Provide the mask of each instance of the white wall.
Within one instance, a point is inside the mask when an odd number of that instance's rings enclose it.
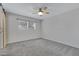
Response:
[[[37,19],[38,20],[34,19],[29,19],[29,18],[18,15],[10,13],[7,13],[8,19],[7,17],[8,21],[8,43],[16,42],[21,41],[32,39],[36,38],[40,38],[41,34],[41,21]],[[36,21],[38,22],[37,26],[37,30],[30,29],[25,31],[26,30],[22,30],[18,28],[18,23],[17,18],[29,20]]]
[[[59,42],[72,46],[79,48],[79,9],[75,9],[77,10],[73,10],[59,15],[54,16],[50,18],[44,20],[43,23],[43,31],[44,35],[43,33],[44,38],[55,41]]]
[[[28,20],[34,20],[35,22],[35,19],[29,19],[18,15],[9,13],[8,16],[8,41],[9,43],[21,41],[32,39],[36,38],[40,38],[42,36],[41,32],[42,34],[41,29],[42,29],[41,26],[43,24],[42,28],[43,26],[43,38],[44,38],[55,41],[63,43],[69,45],[79,48],[79,9],[75,9],[77,10],[73,10],[69,12],[68,12],[58,15],[52,17],[44,20],[42,24],[40,22],[38,25],[38,30],[35,31],[31,30],[24,31],[19,29],[18,26],[16,18],[22,18]]]

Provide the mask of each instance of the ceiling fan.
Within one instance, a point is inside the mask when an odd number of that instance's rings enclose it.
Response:
[[[47,7],[40,7],[42,8],[33,9],[33,14],[39,14],[37,15],[41,16],[49,14],[48,9]]]

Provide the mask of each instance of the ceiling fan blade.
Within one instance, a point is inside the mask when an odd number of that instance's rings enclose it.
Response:
[[[45,7],[42,9],[46,10],[49,8]]]
[[[49,12],[43,12],[44,16],[45,15],[49,14]]]
[[[48,12],[48,9],[44,9],[41,11],[45,12]]]
[[[37,14],[38,13],[38,9],[33,8],[32,11],[33,13],[31,14]]]
[[[46,12],[46,14],[49,14],[49,12]]]

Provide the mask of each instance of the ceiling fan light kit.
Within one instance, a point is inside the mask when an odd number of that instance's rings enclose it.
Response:
[[[37,12],[33,14],[39,14],[37,15],[41,16],[49,14],[48,9],[47,7],[42,7],[40,8],[39,8],[36,10]],[[34,8],[34,10],[35,10],[35,9]]]
[[[38,15],[43,16],[43,12],[38,12]]]

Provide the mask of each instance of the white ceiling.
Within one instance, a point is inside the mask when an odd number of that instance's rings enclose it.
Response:
[[[74,9],[79,8],[79,4],[77,3],[4,3],[2,4],[4,8],[6,11],[18,14],[31,17],[41,19],[46,19],[53,16],[60,14],[65,12],[70,11]],[[36,15],[38,14],[33,14],[33,8],[46,7],[44,6],[48,7],[48,9],[50,13],[50,14],[42,16]]]

